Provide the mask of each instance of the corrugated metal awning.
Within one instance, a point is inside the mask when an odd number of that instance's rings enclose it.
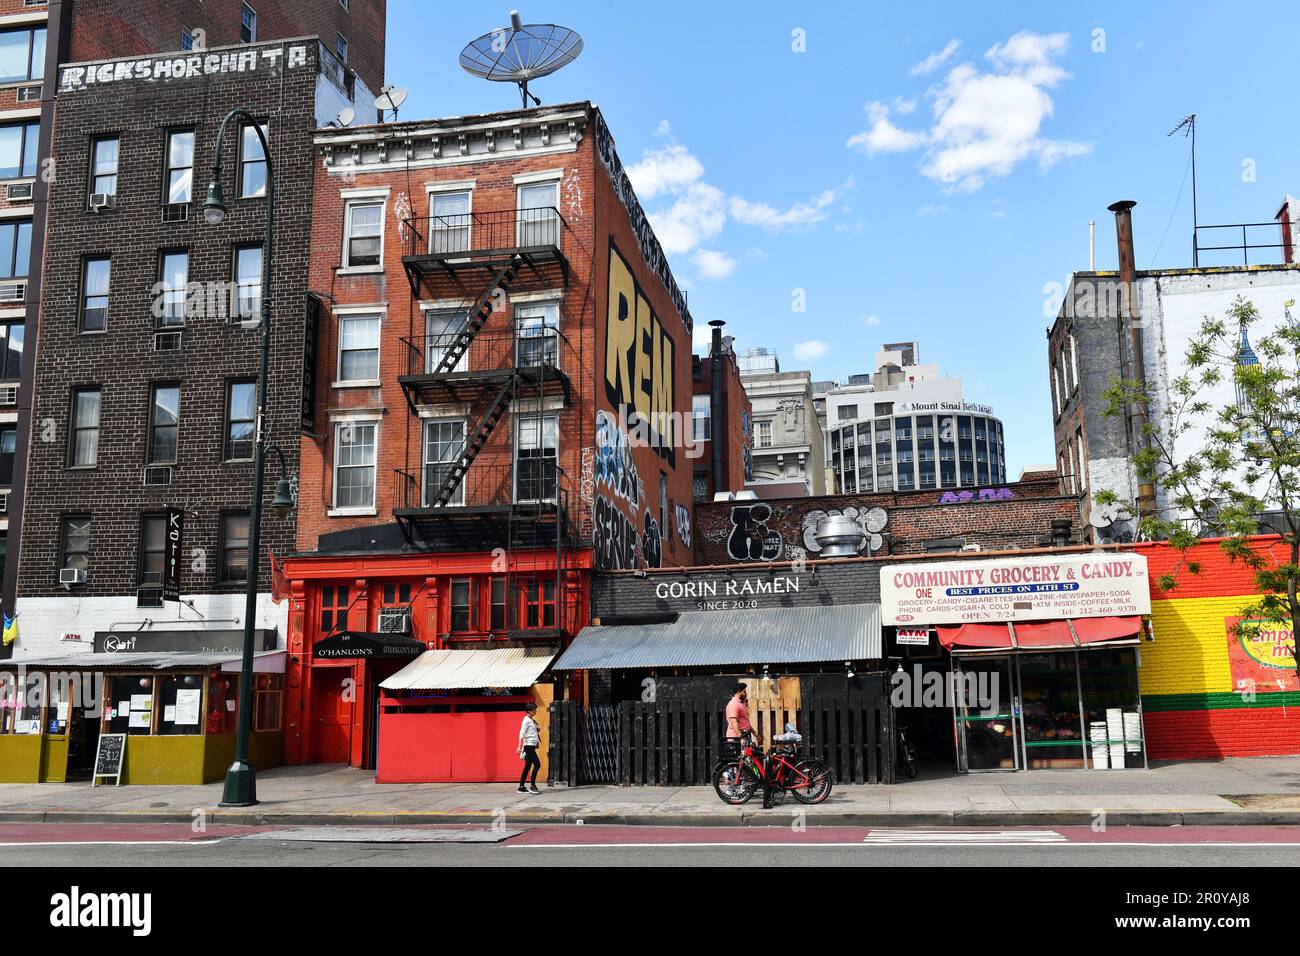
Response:
[[[673,623],[584,627],[554,666],[554,670],[616,669],[649,667],[816,663],[872,660],[882,658],[881,615],[879,604],[763,608],[732,611],[685,612]]]
[[[532,685],[555,659],[551,650],[534,648],[495,648],[482,650],[428,650],[404,668],[381,682],[380,687],[390,690],[477,689],[492,687],[527,687]]]

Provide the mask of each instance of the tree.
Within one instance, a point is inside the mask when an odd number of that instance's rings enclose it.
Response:
[[[1300,634],[1300,352],[1300,326],[1286,309],[1286,321],[1251,344],[1251,330],[1261,318],[1251,302],[1239,296],[1228,309],[1227,321],[1207,316],[1186,350],[1186,370],[1171,382],[1162,402],[1149,385],[1117,380],[1105,393],[1108,417],[1137,411],[1140,450],[1132,457],[1139,481],[1153,483],[1163,498],[1163,510],[1138,516],[1138,535],[1149,540],[1165,540],[1182,555],[1172,572],[1157,581],[1162,591],[1176,590],[1181,573],[1201,574],[1201,567],[1188,555],[1206,529],[1221,538],[1220,546],[1231,562],[1239,562],[1253,573],[1260,598],[1240,610],[1241,619],[1291,627],[1292,635]],[[1283,560],[1252,543],[1264,512],[1276,515],[1280,525]],[[1222,406],[1207,397],[1228,380],[1234,385],[1235,400]],[[1098,505],[1124,504],[1112,489],[1095,494]]]

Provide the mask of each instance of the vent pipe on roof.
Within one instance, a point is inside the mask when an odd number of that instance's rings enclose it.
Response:
[[[711,467],[714,492],[729,490],[724,479],[726,444],[724,437],[725,407],[724,371],[724,351],[722,330],[726,323],[722,320],[709,321],[712,332],[710,359],[711,394],[710,409]]]

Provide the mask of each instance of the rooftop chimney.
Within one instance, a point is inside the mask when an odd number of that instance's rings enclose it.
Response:
[[[710,353],[711,395],[710,406],[711,468],[714,493],[730,489],[725,487],[724,474],[726,447],[724,432],[725,410],[725,393],[723,377],[725,368],[722,330],[726,323],[722,319],[708,322],[713,332]]]
[[[1281,231],[1281,244],[1283,248],[1284,262],[1288,264],[1300,262],[1300,201],[1289,194],[1285,196],[1284,201],[1275,218],[1279,223]]]

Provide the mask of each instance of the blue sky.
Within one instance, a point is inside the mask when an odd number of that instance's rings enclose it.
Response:
[[[875,350],[885,341],[919,339],[923,359],[964,380],[968,400],[992,405],[1006,425],[1009,473],[1054,459],[1046,353],[1045,288],[1088,266],[1088,220],[1097,220],[1098,268],[1116,264],[1111,201],[1133,198],[1138,268],[1190,266],[1191,192],[1186,139],[1166,135],[1187,113],[1197,113],[1200,223],[1262,222],[1271,219],[1286,192],[1300,193],[1294,102],[1295,62],[1288,49],[1300,23],[1295,2],[1228,7],[1183,3],[999,4],[911,3],[879,8],[853,4],[659,2],[643,4],[550,1],[520,8],[525,22],[555,22],[581,31],[586,49],[574,64],[532,86],[544,104],[589,99],[601,106],[689,300],[697,325],[724,318],[739,347],[771,345],[787,369],[810,368],[818,379],[871,370]],[[516,107],[515,89],[470,77],[456,62],[464,43],[508,22],[509,5],[389,0],[388,79],[410,89],[404,120]],[[797,290],[804,290],[807,311],[793,311]]]

